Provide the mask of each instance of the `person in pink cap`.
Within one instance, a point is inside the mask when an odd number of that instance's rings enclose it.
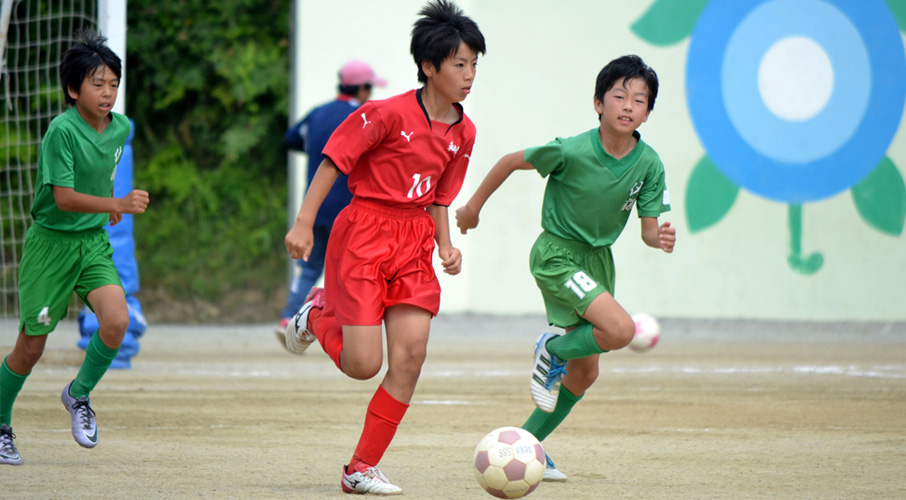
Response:
[[[342,121],[371,97],[373,87],[384,87],[388,82],[377,76],[371,66],[364,62],[353,60],[344,64],[338,72],[339,81],[337,97],[332,101],[314,108],[302,119],[288,129],[284,137],[284,145],[291,150],[307,153],[307,184],[309,186],[322,159],[322,150],[333,132]],[[334,183],[316,217],[314,228],[314,246],[307,262],[301,259],[296,260],[301,270],[292,282],[276,333],[277,339],[285,347],[285,330],[290,319],[303,305],[311,289],[323,273],[327,242],[336,216],[353,199],[347,184],[347,175],[340,175]]]
[[[386,86],[387,82],[383,79],[376,76],[374,70],[367,63],[353,60],[346,63],[341,69],[339,73],[341,82],[341,86],[352,86],[369,87],[376,86],[381,87]],[[366,96],[362,102],[367,101]]]

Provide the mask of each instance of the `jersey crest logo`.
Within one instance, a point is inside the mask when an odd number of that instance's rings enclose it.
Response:
[[[622,206],[621,211],[631,211],[636,201],[637,196],[641,189],[645,181],[639,181],[633,185],[629,193],[629,197]]]
[[[111,182],[115,180],[116,173],[118,164],[122,156],[123,152],[123,147],[118,147],[114,154],[114,166],[113,171],[110,178]]]
[[[411,138],[413,134],[414,136],[414,131],[409,133],[408,135],[404,132],[406,131],[401,131],[401,135],[407,139],[407,143],[411,142]]]
[[[361,113],[361,115],[360,115],[364,122],[363,127],[363,129],[369,124],[373,122],[367,120],[366,115],[365,113]]]
[[[453,155],[457,154],[460,148],[457,146],[451,141],[451,142],[448,147],[447,151],[451,151],[455,154]]]

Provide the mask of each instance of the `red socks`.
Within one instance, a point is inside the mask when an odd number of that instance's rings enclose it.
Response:
[[[314,333],[323,349],[334,362],[338,368],[342,369],[340,363],[340,356],[343,349],[343,338],[342,327],[333,315],[325,315],[322,308],[313,308],[309,313],[309,318],[308,318],[310,330]]]
[[[349,466],[349,470],[353,470],[356,464],[362,462],[370,466],[374,466],[378,464],[393,438],[398,427],[409,405],[398,401],[379,385],[368,407],[363,430],[358,444]]]

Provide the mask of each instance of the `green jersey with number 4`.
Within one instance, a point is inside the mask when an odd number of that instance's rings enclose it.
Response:
[[[666,187],[664,166],[656,152],[642,140],[637,131],[633,133],[639,142],[630,153],[618,160],[605,151],[595,128],[585,133],[565,139],[559,137],[545,145],[524,150],[524,160],[532,165],[542,177],[548,177],[542,207],[542,228],[560,238],[599,247],[612,245],[623,230],[633,207],[637,205],[638,217],[656,217],[670,210],[669,195]]]

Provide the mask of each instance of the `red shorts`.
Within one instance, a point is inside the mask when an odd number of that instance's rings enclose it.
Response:
[[[325,262],[325,315],[334,315],[341,325],[360,326],[381,325],[386,308],[398,304],[410,304],[427,310],[434,316],[438,313],[440,302],[440,287],[432,262],[435,245],[435,226],[433,220],[425,209],[398,209],[354,197],[350,205],[342,210],[335,221],[328,243]]]

